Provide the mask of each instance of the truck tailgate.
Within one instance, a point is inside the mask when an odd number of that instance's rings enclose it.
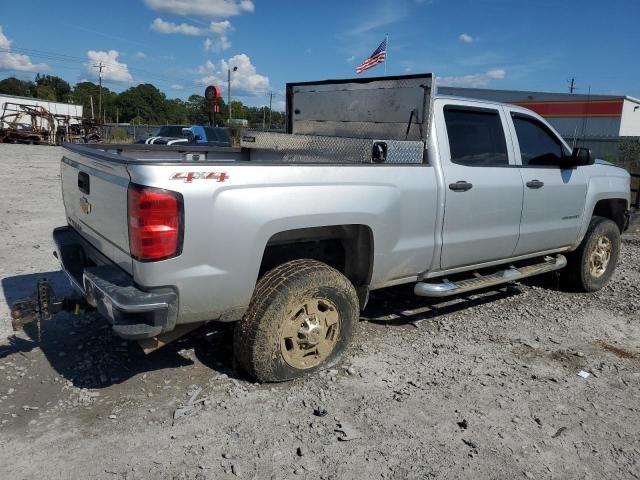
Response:
[[[129,247],[127,209],[127,189],[130,181],[130,177],[125,164],[85,156],[65,149],[61,165],[61,178],[63,199],[68,222],[74,228],[89,242],[103,254],[126,271],[131,274],[132,264]]]

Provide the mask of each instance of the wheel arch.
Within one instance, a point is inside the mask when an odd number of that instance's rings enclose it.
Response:
[[[621,233],[626,229],[627,223],[627,218],[626,213],[628,209],[628,202],[626,199],[618,198],[607,198],[598,200],[595,204],[590,218],[597,216],[603,217],[612,220],[618,227]]]
[[[588,182],[585,206],[583,213],[582,227],[576,240],[575,244],[572,245],[571,250],[575,250],[583,240],[593,216],[602,216],[610,219],[615,222],[622,233],[626,226],[626,214],[629,204],[629,179],[628,175],[593,176]]]
[[[268,271],[286,262],[297,259],[313,259],[325,263],[339,271],[349,279],[356,289],[362,309],[366,305],[373,268],[374,239],[372,230],[368,225],[358,224],[343,224],[294,229],[282,231],[274,234],[270,237],[263,251],[258,276],[258,280]]]

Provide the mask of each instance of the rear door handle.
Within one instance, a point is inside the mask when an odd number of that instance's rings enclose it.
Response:
[[[454,183],[450,183],[449,185],[449,189],[453,191],[460,192],[462,192],[470,190],[473,186],[472,184],[466,181],[462,180],[461,180]]]
[[[534,189],[538,189],[543,187],[544,186],[544,182],[541,181],[536,179],[537,180],[534,180],[526,182],[526,186],[529,188]]]

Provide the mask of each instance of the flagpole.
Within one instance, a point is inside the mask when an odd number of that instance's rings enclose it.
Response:
[[[387,66],[388,48],[388,32],[385,36],[385,51],[386,49],[385,55],[384,70],[384,74],[386,77],[387,73]]]

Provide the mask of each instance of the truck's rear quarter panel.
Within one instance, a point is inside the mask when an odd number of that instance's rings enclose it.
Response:
[[[421,272],[431,265],[434,250],[437,207],[436,169],[427,165],[398,166],[298,165],[259,165],[226,163],[219,165],[129,165],[132,182],[180,192],[184,199],[184,246],[180,256],[165,261],[142,263],[133,260],[133,275],[137,283],[146,287],[173,285],[179,292],[180,304],[179,323],[207,320],[231,313],[248,305],[256,282],[265,247],[272,236],[283,231],[320,226],[363,224],[371,229],[375,245],[372,286],[380,286]],[[190,171],[206,175],[188,182],[180,175]]]

